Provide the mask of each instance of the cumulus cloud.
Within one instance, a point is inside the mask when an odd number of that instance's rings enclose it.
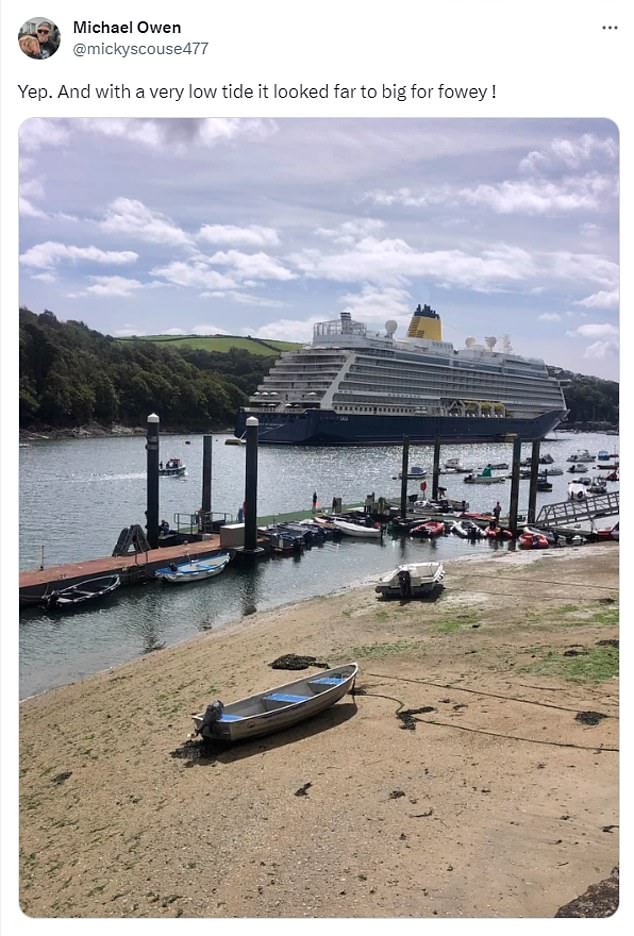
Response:
[[[568,334],[577,335],[587,338],[595,338],[599,339],[610,338],[618,335],[619,329],[614,325],[607,323],[588,323],[580,326]]]
[[[557,322],[561,321],[562,317],[559,313],[543,313],[538,316],[539,321],[552,322]]]
[[[71,134],[70,126],[63,119],[31,118],[23,123],[20,128],[20,148],[27,152],[37,151],[43,147],[49,148],[64,145],[70,142]]]
[[[232,225],[223,225],[217,224],[213,225],[205,224],[200,229],[197,237],[201,240],[213,244],[252,247],[266,247],[279,245],[279,237],[275,229],[269,227],[254,225],[243,227]]]
[[[105,212],[105,218],[99,224],[100,229],[107,233],[118,234],[154,243],[165,244],[173,246],[183,246],[189,243],[190,239],[186,233],[166,216],[161,213],[147,208],[141,201],[124,197],[119,197],[110,203]]]
[[[619,352],[619,346],[616,341],[604,340],[594,342],[586,348],[584,352],[584,357],[592,359],[605,359],[609,357],[618,356]]]
[[[72,262],[84,261],[102,264],[122,265],[135,262],[138,258],[138,254],[132,251],[106,251],[94,246],[87,246],[83,247],[63,244],[59,242],[49,241],[32,246],[19,257],[24,266],[47,269],[54,268],[57,264],[65,261]]]
[[[191,146],[210,148],[222,142],[229,142],[239,138],[260,140],[276,132],[276,124],[272,120],[229,118],[209,118],[197,119],[191,118],[170,120],[147,118],[101,118],[95,119],[87,118],[73,122],[79,131],[113,138],[120,138],[146,148],[181,153]]]
[[[237,285],[233,279],[209,268],[206,264],[198,262],[191,262],[176,261],[161,267],[156,267],[151,271],[153,275],[159,276],[171,284],[182,287],[189,287],[209,289],[231,289]]]
[[[209,258],[209,263],[232,267],[238,278],[242,279],[246,278],[285,281],[295,279],[296,275],[285,267],[277,260],[269,255],[262,252],[248,254],[235,250],[230,250],[223,252],[218,252]]]
[[[105,296],[128,297],[135,291],[143,287],[145,285],[138,280],[119,276],[91,276],[93,284],[86,289],[86,293],[101,296]]]
[[[568,169],[577,169],[590,162],[613,166],[618,162],[618,142],[614,137],[608,136],[601,138],[594,134],[584,134],[574,139],[559,137],[553,139],[551,143],[539,150],[532,151],[523,158],[519,165],[520,171],[532,175],[559,168],[563,166]]]
[[[344,222],[336,228],[318,228],[315,233],[321,237],[331,240],[338,244],[351,245],[355,243],[359,238],[363,238],[369,235],[376,234],[385,227],[384,222],[378,219],[362,218]]]
[[[616,309],[619,307],[619,291],[615,289],[610,291],[602,290],[575,302],[575,305],[583,306],[587,308]]]

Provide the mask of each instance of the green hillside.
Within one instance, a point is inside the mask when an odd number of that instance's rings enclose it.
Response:
[[[302,346],[297,343],[268,339],[263,339],[241,336],[222,335],[202,336],[191,335],[187,336],[154,335],[117,339],[121,341],[143,341],[166,345],[181,351],[185,349],[220,352],[224,353],[234,349],[244,350],[252,354],[269,356],[288,350],[292,350]]]

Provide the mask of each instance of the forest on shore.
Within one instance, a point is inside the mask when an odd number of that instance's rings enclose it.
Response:
[[[50,310],[39,314],[22,307],[19,328],[19,414],[21,431],[65,430],[96,424],[106,429],[113,426],[143,427],[150,412],[159,412],[162,430],[211,432],[233,427],[239,410],[273,364],[276,354],[253,354],[237,346],[222,352],[180,347],[167,342],[113,338],[92,330],[80,321],[60,322]],[[571,428],[618,428],[619,383],[550,367],[551,372],[564,383],[564,392],[570,413],[566,425]]]

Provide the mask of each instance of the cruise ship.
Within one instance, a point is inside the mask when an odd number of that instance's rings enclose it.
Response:
[[[428,305],[418,306],[413,314],[406,338],[396,339],[396,322],[387,321],[384,333],[374,333],[343,311],[339,319],[315,324],[312,344],[297,350],[282,353],[240,413],[235,433],[239,438],[245,434],[247,417],[256,416],[259,422],[258,438],[261,443],[296,445],[339,446],[401,444],[406,436],[412,443],[498,441],[513,433],[525,441],[542,439],[565,417],[567,410],[561,386],[541,360],[523,358],[513,353],[507,337],[498,346],[498,338],[486,338],[483,346],[468,338],[463,349],[455,350],[452,344],[442,340],[441,317]]]

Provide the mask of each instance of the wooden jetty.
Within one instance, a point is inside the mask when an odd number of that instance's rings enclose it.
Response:
[[[206,540],[154,549],[121,556],[104,557],[34,570],[20,572],[19,580],[20,604],[38,603],[46,592],[73,584],[84,579],[115,573],[119,574],[122,585],[136,584],[151,580],[156,569],[172,562],[177,563],[185,561],[189,558],[202,559],[221,549],[219,535],[210,535]]]

